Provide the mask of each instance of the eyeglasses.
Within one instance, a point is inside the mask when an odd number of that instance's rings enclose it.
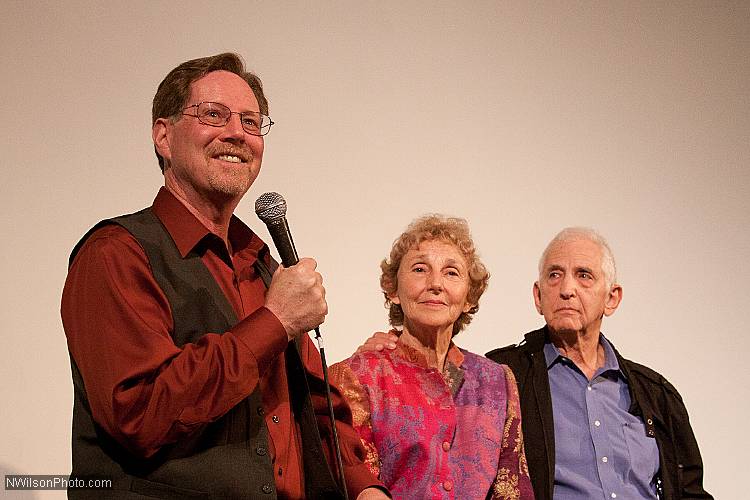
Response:
[[[259,136],[263,136],[267,134],[274,123],[269,116],[256,112],[251,111],[243,112],[233,112],[226,106],[220,103],[212,102],[202,102],[187,107],[183,109],[183,115],[197,117],[200,123],[211,126],[218,127],[226,125],[229,121],[232,114],[238,114],[244,131],[252,135]],[[185,113],[184,111],[191,108],[196,108],[196,114]]]

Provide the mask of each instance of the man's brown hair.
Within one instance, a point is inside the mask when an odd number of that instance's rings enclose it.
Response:
[[[268,103],[263,91],[261,80],[254,74],[246,70],[244,62],[237,53],[223,53],[217,55],[195,59],[182,63],[171,71],[159,85],[153,100],[152,113],[152,125],[160,118],[169,118],[176,120],[186,106],[191,92],[191,84],[211,72],[223,70],[236,74],[248,83],[258,101],[260,113],[268,115]],[[164,169],[164,160],[155,149],[162,173]]]

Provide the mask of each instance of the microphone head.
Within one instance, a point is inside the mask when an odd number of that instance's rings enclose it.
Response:
[[[264,223],[268,224],[269,222],[284,218],[287,210],[287,205],[285,200],[282,195],[276,192],[267,192],[258,197],[255,203],[255,211],[257,215]]]

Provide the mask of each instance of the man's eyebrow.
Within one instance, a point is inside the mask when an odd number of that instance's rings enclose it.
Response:
[[[597,275],[593,270],[592,268],[584,266],[579,266],[577,267],[576,268],[576,272],[583,272],[593,275],[591,276],[595,276]]]

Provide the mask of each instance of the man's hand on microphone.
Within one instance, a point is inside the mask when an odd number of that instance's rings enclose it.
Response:
[[[275,272],[266,295],[266,301],[265,306],[279,319],[291,341],[300,335],[312,330],[323,322],[328,311],[325,299],[325,290],[322,284],[322,276],[316,271],[317,263],[312,258],[302,258],[297,264],[288,268],[281,266]]]

